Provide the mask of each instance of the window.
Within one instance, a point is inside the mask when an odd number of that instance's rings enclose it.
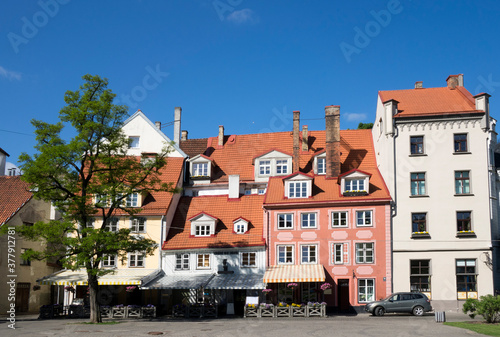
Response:
[[[259,174],[262,175],[270,175],[271,171],[271,161],[269,160],[261,160],[259,163]]]
[[[431,285],[430,264],[430,260],[410,260],[410,291],[415,292],[431,292]]]
[[[300,287],[301,297],[303,303],[313,302],[317,302],[318,300],[318,292],[316,284],[313,282],[302,282],[304,283],[300,283]]]
[[[103,257],[102,262],[102,266],[105,267],[115,267],[116,265],[116,256],[114,255],[107,255]]]
[[[197,224],[195,228],[195,236],[210,236],[210,227],[212,227],[208,224]]]
[[[348,213],[346,212],[332,212],[332,227],[347,227],[348,225]]]
[[[204,176],[202,177],[208,176],[208,163],[204,162],[206,163],[193,163],[193,176]]]
[[[26,259],[22,258],[22,254],[23,254],[29,249],[23,248],[22,247],[20,252],[21,254],[20,259],[21,257],[20,265],[23,266],[31,266],[31,261],[28,259]]]
[[[372,226],[372,211],[356,211],[357,222],[357,226]]]
[[[348,252],[349,252],[347,243],[334,243],[333,246],[333,263],[336,264],[348,264],[349,262],[349,257]]]
[[[365,186],[365,179],[346,179],[345,182],[345,192],[358,191],[366,191]]]
[[[460,232],[465,231],[470,232],[472,231],[471,216],[471,212],[469,211],[460,211],[462,212],[457,212],[457,231]]]
[[[301,263],[304,264],[313,264],[317,263],[317,246],[315,245],[302,245],[301,248]]]
[[[293,256],[294,246],[292,245],[279,245],[278,247],[277,245],[278,251],[278,264],[293,264]]]
[[[290,181],[289,184],[289,193],[288,197],[291,198],[306,198],[307,196],[307,182],[305,181]]]
[[[278,229],[292,229],[293,227],[293,214],[291,213],[287,213],[285,214],[278,214]]]
[[[189,254],[187,253],[178,253],[175,255],[176,259],[175,269],[178,270],[189,270]]]
[[[197,269],[209,269],[210,267],[210,255],[208,254],[198,254],[197,257]]]
[[[139,218],[133,218],[129,221],[131,221],[131,232],[134,233],[141,233],[145,232],[145,229],[146,219],[141,217]]]
[[[104,231],[114,232],[118,231],[118,218],[109,218],[107,223],[104,227]]]
[[[241,253],[241,266],[246,267],[255,267],[256,265],[256,253],[254,252],[244,252],[246,253]]]
[[[129,148],[139,148],[139,143],[140,137],[138,136],[130,136],[129,139]]]
[[[288,172],[288,160],[276,160],[276,172],[278,175],[281,174],[287,174]]]
[[[235,232],[238,234],[242,234],[246,232],[246,228],[244,227],[246,227],[244,223],[239,223],[235,225]]]
[[[375,300],[375,285],[374,287],[375,282],[374,279],[358,279],[358,302],[370,302]]]
[[[373,263],[374,261],[374,243],[356,243],[356,263]]]
[[[426,195],[425,180],[425,173],[423,172],[419,172],[417,173],[411,173],[411,195]]]
[[[413,233],[422,232],[428,232],[426,224],[426,213],[412,213],[412,231]]]
[[[457,153],[463,152],[467,152],[467,134],[454,134],[454,151]]]
[[[96,205],[98,206],[105,207],[109,205],[109,203],[108,196],[105,194],[99,194],[95,196],[96,200]]]
[[[326,174],[326,158],[317,158],[317,173],[318,175],[322,174]]]
[[[316,213],[302,213],[301,216],[301,227],[304,228],[316,228]]]
[[[130,253],[129,256],[129,267],[144,267],[144,254],[142,253],[137,252],[135,253]]]
[[[258,189],[258,194],[260,195],[264,195],[266,193],[266,189]]]
[[[456,269],[457,285],[458,299],[465,299],[469,298],[471,292],[473,293],[477,292],[477,286],[476,263],[476,259],[456,259]],[[478,295],[474,294],[473,299]]]
[[[126,206],[129,207],[137,207],[138,205],[138,193],[135,192],[130,194],[126,197]]]
[[[94,228],[95,219],[93,218],[88,218],[85,225],[86,228]]]
[[[422,136],[411,136],[410,139],[410,153],[413,154],[424,154],[424,145],[423,141],[424,137]]]
[[[469,194],[470,192],[470,186],[469,171],[455,171],[455,193],[458,194]]]

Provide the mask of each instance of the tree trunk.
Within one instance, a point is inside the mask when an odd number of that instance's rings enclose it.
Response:
[[[98,286],[98,279],[96,275],[94,275],[90,272],[88,272],[89,297],[90,305],[90,321],[93,323],[98,323],[102,322],[102,321],[99,304],[97,300]]]

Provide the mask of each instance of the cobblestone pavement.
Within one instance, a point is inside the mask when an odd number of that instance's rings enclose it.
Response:
[[[427,336],[452,336],[456,337],[480,335],[470,331],[447,326],[435,322],[434,315],[429,315],[422,317],[416,317],[409,315],[386,315],[382,317],[375,317],[364,314],[354,316],[330,316],[326,318],[228,318],[224,318],[205,320],[187,320],[164,318],[149,320],[120,320],[118,324],[101,325],[85,324],[88,319],[70,319],[38,320],[36,316],[21,316],[17,317],[15,330],[9,328],[7,318],[0,316],[0,336],[71,336],[75,337],[86,336],[100,337],[105,336],[149,336],[153,335],[189,337],[219,336],[226,337],[249,336],[253,337],[260,336],[300,337],[309,336],[382,336],[386,337]],[[467,321],[471,320],[468,316],[457,313],[446,313],[447,321]]]

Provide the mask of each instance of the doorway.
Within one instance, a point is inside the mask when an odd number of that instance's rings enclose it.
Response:
[[[349,279],[339,279],[338,282],[338,287],[337,291],[338,295],[338,299],[339,311],[345,312],[350,310],[349,293]]]
[[[30,287],[30,283],[17,283],[16,292],[16,299],[15,304],[16,308],[16,312],[28,312],[29,308],[29,301]]]

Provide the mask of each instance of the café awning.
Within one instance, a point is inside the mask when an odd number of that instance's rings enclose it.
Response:
[[[214,274],[194,275],[187,274],[185,275],[166,275],[163,273],[155,278],[155,279],[141,287],[141,289],[198,289],[202,287],[205,287],[214,276]]]
[[[98,279],[98,285],[141,285],[156,277],[162,270],[157,269],[115,269],[112,273],[101,276]],[[87,272],[83,269],[74,271],[70,270],[63,270],[37,280],[42,285],[87,285]]]
[[[213,277],[210,282],[205,286],[205,289],[265,289],[265,286],[263,282],[263,274],[219,274]]]
[[[300,282],[325,282],[325,274],[323,265],[319,264],[306,264],[304,265],[279,265],[269,266],[264,275],[263,282],[266,283],[277,283]]]

